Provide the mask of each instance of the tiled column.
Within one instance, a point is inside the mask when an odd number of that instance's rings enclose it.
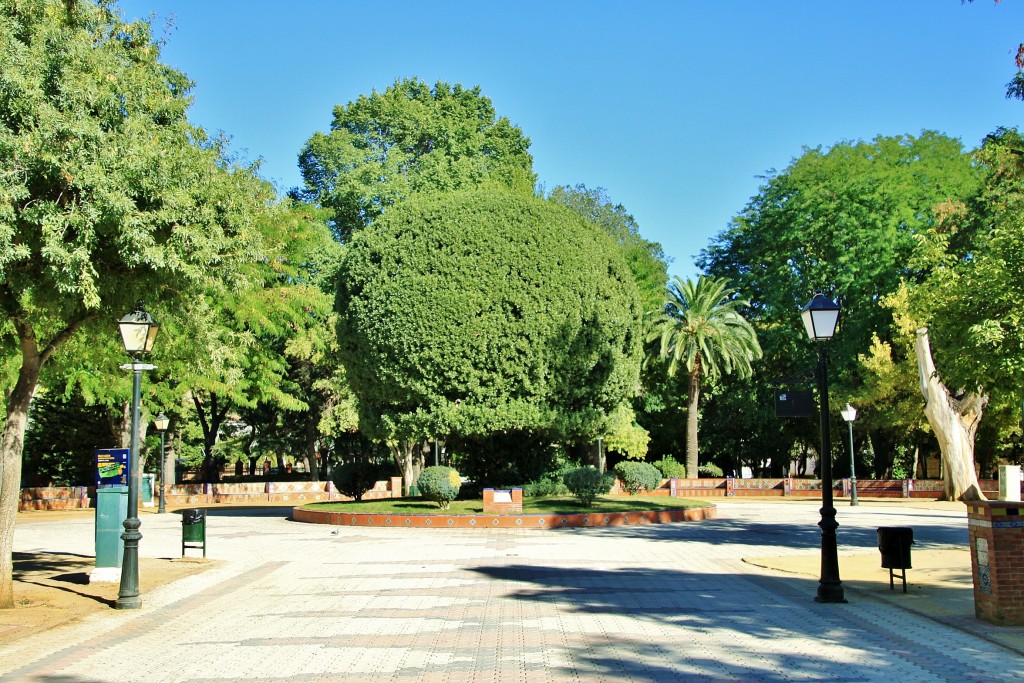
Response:
[[[979,619],[998,625],[1013,626],[1024,626],[1024,517],[1021,513],[1024,506],[1019,502],[979,501],[968,503],[969,532],[976,615]]]

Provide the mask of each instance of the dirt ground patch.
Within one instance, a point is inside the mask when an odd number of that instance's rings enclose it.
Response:
[[[113,611],[119,589],[119,583],[89,583],[89,574],[95,563],[95,557],[62,553],[26,553],[14,552],[14,586],[15,608],[11,610],[0,610],[0,643],[9,642],[98,612]],[[190,557],[177,559],[139,558],[140,592],[144,598],[146,593],[162,585],[203,571],[215,565],[215,561]]]

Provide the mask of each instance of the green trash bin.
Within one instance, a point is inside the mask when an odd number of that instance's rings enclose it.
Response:
[[[204,559],[206,556],[206,511],[203,509],[186,509],[182,511],[182,557],[184,557],[187,548],[198,549],[202,549]]]

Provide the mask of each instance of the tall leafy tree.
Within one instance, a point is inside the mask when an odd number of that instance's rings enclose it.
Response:
[[[439,82],[432,87],[416,78],[396,81],[383,92],[364,95],[346,105],[335,107],[329,133],[316,132],[300,152],[299,163],[305,186],[297,192],[302,198],[334,211],[333,223],[337,236],[346,243],[354,233],[372,222],[391,206],[417,192],[452,191],[493,183],[531,193],[536,179],[528,149],[531,142],[506,117],[498,117],[492,103],[479,89]]]
[[[806,149],[783,170],[770,172],[759,191],[730,225],[701,253],[697,264],[710,276],[726,278],[752,302],[749,317],[757,327],[765,357],[755,381],[761,384],[750,398],[770,396],[770,384],[799,374],[813,366],[813,355],[800,327],[798,312],[815,291],[825,291],[843,307],[842,328],[832,344],[836,397],[860,392],[865,374],[856,359],[869,352],[875,338],[885,345],[892,342],[892,311],[879,303],[887,295],[896,292],[901,282],[924,279],[931,266],[914,257],[921,239],[936,228],[941,207],[963,202],[977,192],[983,173],[959,141],[928,130],[919,136],[880,136],[870,141],[842,142],[827,148]],[[875,452],[888,454],[921,423],[917,409],[888,423],[869,419]],[[799,428],[787,426],[792,443],[779,442],[772,460],[788,461],[791,448],[802,437]],[[906,390],[917,391],[913,382]]]
[[[668,288],[668,295],[663,312],[653,322],[650,338],[659,340],[658,357],[667,360],[667,372],[671,377],[683,366],[689,375],[687,411],[686,470],[688,476],[698,477],[698,416],[701,383],[706,377],[712,379],[735,373],[739,378],[752,375],[752,362],[763,355],[754,328],[741,314],[740,309],[749,306],[749,302],[738,298],[725,280],[700,276],[696,283],[674,276]]]
[[[297,368],[301,358],[310,359],[331,331],[334,277],[341,248],[333,239],[320,209],[285,202],[266,212],[252,228],[260,237],[261,257],[241,267],[245,284],[194,301],[192,315],[182,320],[175,348],[166,350],[175,360],[165,370],[167,379],[177,384],[192,403],[204,436],[204,477],[216,481],[220,466],[214,449],[226,419],[243,410],[251,411],[249,418],[261,415],[270,422],[249,425],[265,433],[275,432],[279,438],[284,425],[310,410],[312,381]],[[279,420],[279,411],[286,411],[291,417]]]
[[[95,333],[98,340],[111,337],[110,325],[144,294],[152,307],[182,309],[189,295],[224,280],[238,262],[252,257],[257,238],[251,228],[253,215],[270,200],[269,192],[250,170],[233,168],[218,145],[186,120],[192,84],[183,74],[159,62],[160,46],[152,40],[149,22],[124,22],[109,2],[28,0],[0,5],[0,189],[0,300],[5,367],[18,367],[15,385],[5,387],[6,417],[0,449],[0,608],[13,606],[12,561],[13,533],[21,474],[21,459],[28,409],[42,369],[60,347],[76,335]]]
[[[922,368],[922,392],[932,388],[927,414],[939,438],[947,474],[964,473],[962,477],[947,478],[946,494],[952,498],[979,497],[976,484],[972,479],[976,457],[974,441],[983,410],[996,430],[1004,435],[1004,455],[1009,455],[1011,434],[1020,439],[1021,388],[1024,384],[1024,339],[1020,301],[1024,300],[1024,261],[1021,246],[1024,235],[1024,192],[1020,189],[1024,174],[1024,139],[1017,130],[1000,130],[988,136],[975,158],[986,174],[981,191],[967,201],[943,206],[943,220],[921,239],[916,258],[929,267],[929,277],[907,284],[910,311],[928,327],[918,334],[917,347]],[[943,387],[933,387],[934,375],[941,378]],[[935,348],[935,360],[931,359],[931,340]]]
[[[619,249],[608,237],[567,209],[526,194],[488,188],[411,198],[355,237],[342,262],[338,302],[341,356],[360,407],[360,428],[371,437],[388,441],[409,486],[422,463],[415,446],[421,440],[438,436],[484,437],[505,431],[567,442],[594,440],[615,408],[631,399],[637,390],[641,356],[641,314],[636,285]]]

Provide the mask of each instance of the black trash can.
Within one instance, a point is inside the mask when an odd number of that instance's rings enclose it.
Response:
[[[878,548],[881,554],[881,567],[889,569],[890,577],[890,590],[894,589],[893,570],[901,570],[903,583],[903,592],[906,593],[906,569],[911,569],[911,547],[914,543],[912,528],[904,527],[879,527],[877,531]]]
[[[184,557],[187,548],[202,549],[204,559],[206,556],[206,511],[203,509],[186,509],[182,511],[182,557]]]

